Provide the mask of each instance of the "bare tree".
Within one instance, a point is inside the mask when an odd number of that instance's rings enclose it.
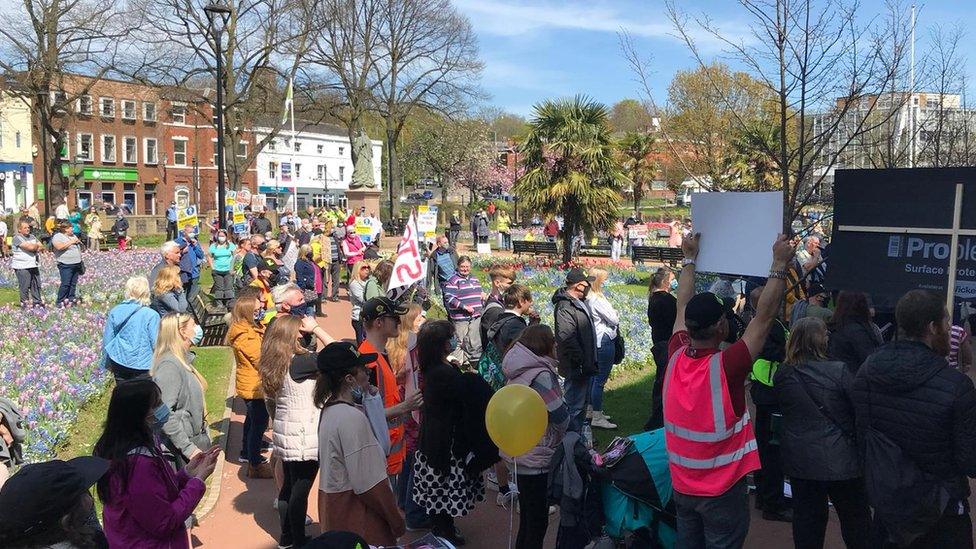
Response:
[[[380,47],[373,66],[375,86],[375,108],[385,121],[387,162],[387,181],[390,203],[390,218],[395,218],[397,203],[394,197],[396,175],[399,171],[396,148],[403,127],[409,116],[419,108],[440,112],[450,116],[460,114],[471,99],[480,95],[476,84],[482,65],[478,58],[477,40],[466,17],[457,11],[449,0],[383,0],[380,15]]]
[[[114,70],[131,30],[143,20],[138,12],[127,12],[121,4],[112,0],[25,0],[8,5],[1,15],[6,24],[0,26],[0,69],[7,79],[6,92],[23,101],[31,109],[34,130],[38,134],[43,167],[42,180],[47,186],[45,197],[45,215],[50,212],[51,196],[60,197],[66,193],[68,183],[62,173],[60,152],[65,143],[65,117],[78,97],[85,95],[101,79]]]
[[[146,15],[146,22],[137,36],[146,46],[143,56],[129,72],[133,76],[153,83],[191,88],[200,92],[195,104],[210,104],[211,85],[222,85],[224,90],[224,154],[227,177],[232,188],[239,188],[242,176],[253,163],[257,154],[282,128],[284,118],[272,114],[282,112],[284,101],[282,90],[286,81],[292,80],[309,46],[310,23],[296,0],[231,0],[228,4],[232,11],[222,37],[223,82],[216,82],[216,42],[203,8],[208,4],[208,0],[140,0],[136,8]],[[245,140],[247,131],[257,125],[270,127],[270,132],[244,155],[240,154],[239,143]]]

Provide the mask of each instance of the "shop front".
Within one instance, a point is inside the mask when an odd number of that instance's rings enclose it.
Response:
[[[74,191],[75,202],[79,208],[86,209],[93,206],[112,205],[123,207],[131,214],[151,214],[154,212],[146,209],[149,203],[145,194],[150,192],[154,197],[155,189],[140,189],[138,170],[133,168],[92,167],[88,166],[77,169],[62,164],[62,174],[68,179]],[[140,201],[140,191],[144,194]]]
[[[0,209],[6,212],[13,212],[18,211],[30,205],[34,201],[32,167],[31,163],[5,162],[0,162]]]

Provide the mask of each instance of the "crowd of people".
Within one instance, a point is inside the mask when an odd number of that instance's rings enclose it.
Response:
[[[954,327],[942,297],[920,290],[903,295],[884,329],[868,295],[824,289],[825,239],[811,234],[799,242],[777,237],[767,277],[717,281],[707,293],[694,290],[700,236],[673,220],[685,258],[678,274],[663,268],[650,273],[647,310],[651,341],[624,341],[620,314],[605,294],[608,270],[571,267],[552,295],[535,296],[513,267],[494,265],[482,284],[469,257],[456,250],[460,219],[427,250],[427,279],[404,292],[389,288],[394,263],[360,238],[350,217],[313,209],[301,216],[283,215],[275,232],[264,214],[255,215],[247,238],[215,229],[205,247],[195,229],[173,230],[150,274],[125,281],[125,299],[110,310],[103,329],[102,364],[116,378],[103,429],[91,457],[24,465],[0,487],[0,546],[189,547],[188,527],[222,452],[210,439],[206,380],[193,363],[205,331],[197,319],[202,265],[213,271],[213,306],[226,312],[226,336],[236,363],[234,389],[244,415],[239,460],[246,478],[275,484],[278,547],[314,547],[319,533],[309,534],[308,502],[318,477],[318,521],[323,537],[345,532],[365,545],[394,546],[407,530],[427,530],[458,547],[467,541],[457,523],[493,490],[495,503],[519,513],[516,548],[542,548],[556,504],[560,507],[556,546],[580,549],[601,536],[599,485],[608,455],[593,448],[592,429],[616,429],[602,397],[613,367],[624,359],[627,345],[650,345],[657,371],[646,405],[646,430],[660,437],[659,452],[672,487],[642,534],[655,539],[658,522],[672,525],[678,547],[743,547],[750,525],[750,490],[764,520],[792,522],[795,547],[824,547],[830,503],[834,506],[847,547],[973,547],[967,477],[976,477],[976,392],[965,372],[972,366],[971,320]],[[537,445],[518,457],[502,453],[487,431],[485,414],[494,393],[510,384],[529,387],[544,402],[548,424]],[[351,302],[351,339],[339,341],[316,320],[341,296]],[[78,276],[70,222],[52,240],[61,270]],[[0,433],[11,447],[16,413],[0,400]],[[42,247],[27,225],[14,251]],[[542,318],[533,306],[537,298],[552,301],[553,318]],[[99,523],[89,491],[93,485],[104,509]],[[436,299],[445,319],[427,318]]]

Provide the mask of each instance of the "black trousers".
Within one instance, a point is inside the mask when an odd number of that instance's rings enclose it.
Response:
[[[772,430],[773,413],[778,413],[778,407],[756,404],[755,433],[762,469],[756,472],[757,499],[764,511],[777,512],[786,509],[789,505],[783,493],[785,476],[782,467],[782,462],[780,448],[778,441],[774,441],[774,434]]]
[[[120,365],[108,358],[106,366],[108,370],[112,372],[117,384],[123,381],[140,378],[149,378],[151,373],[147,370],[139,370],[130,368]]]
[[[293,545],[299,547],[306,543],[305,521],[308,505],[308,499],[315,477],[318,472],[318,461],[313,460],[307,461],[283,461],[284,482],[278,496],[278,509],[282,532],[279,544],[283,546]]]
[[[848,549],[866,549],[870,546],[869,537],[871,518],[863,478],[833,481],[809,480],[791,477],[794,515],[793,528],[794,545],[798,549],[823,549],[825,534],[829,514],[828,499],[832,502],[840,520],[842,536]]]
[[[651,400],[651,414],[645,425],[644,430],[649,431],[663,427],[663,384],[666,372],[668,362],[667,349],[668,344],[667,341],[655,341],[652,347],[652,354],[656,367],[656,372],[652,387]]]
[[[517,478],[519,506],[519,527],[515,547],[519,549],[538,549],[542,548],[548,525],[548,503],[547,496],[548,474],[523,475],[519,474]]]

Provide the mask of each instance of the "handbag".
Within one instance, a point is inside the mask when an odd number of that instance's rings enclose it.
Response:
[[[614,341],[614,357],[613,364],[617,365],[621,363],[626,355],[626,351],[624,338],[622,334],[620,334],[618,329],[618,333]]]

